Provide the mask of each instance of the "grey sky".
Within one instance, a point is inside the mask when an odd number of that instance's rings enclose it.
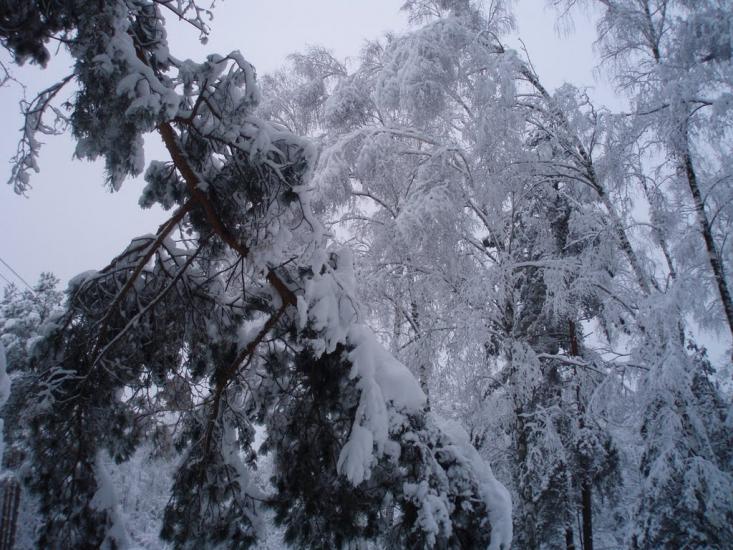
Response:
[[[84,270],[101,268],[135,236],[155,231],[165,215],[160,209],[142,211],[136,204],[143,184],[141,180],[126,181],[120,192],[112,194],[104,188],[101,163],[72,161],[73,145],[67,137],[47,138],[39,161],[41,172],[34,177],[28,199],[16,196],[8,185],[0,185],[0,257],[7,261],[29,282],[34,282],[41,271],[50,270],[65,280]],[[310,44],[325,45],[341,58],[356,55],[365,39],[374,38],[387,30],[398,31],[407,27],[406,17],[399,10],[400,0],[228,0],[217,5],[210,42],[202,47],[193,28],[180,24],[170,25],[171,52],[179,58],[201,59],[205,54],[239,49],[261,74],[278,68],[288,54]],[[595,33],[590,18],[578,17],[574,32],[563,36],[555,32],[555,13],[545,7],[545,0],[523,0],[515,4],[520,35],[527,47],[533,63],[548,87],[553,89],[566,80],[580,86],[595,86],[590,95],[602,103],[614,102],[614,97],[606,83],[595,84],[593,69],[596,62],[591,44]],[[12,84],[0,90],[3,130],[0,136],[0,158],[9,160],[16,147],[21,122],[17,106],[20,89]],[[62,75],[69,62],[60,58],[44,73],[36,67],[23,67],[15,73],[26,85],[30,96]],[[146,140],[146,159],[166,158],[153,135]],[[0,274],[13,281],[13,275],[0,263]],[[506,40],[509,46],[520,48],[521,44],[515,38]],[[1,179],[6,180],[10,170],[7,164]]]

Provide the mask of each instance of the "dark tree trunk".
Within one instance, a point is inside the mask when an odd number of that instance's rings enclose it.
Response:
[[[535,515],[534,505],[532,501],[531,487],[520,482],[519,487],[519,491],[524,504],[523,509],[523,516],[520,520],[520,524],[524,531],[524,540],[527,550],[537,550],[539,547],[536,530],[537,521]],[[519,464],[524,464],[528,455],[528,444],[525,424],[523,418],[523,410],[519,409],[515,411],[517,419],[517,455]]]
[[[592,488],[589,481],[584,481],[582,486],[581,495],[582,523],[582,532],[583,550],[593,550],[593,539],[592,516]]]
[[[425,409],[429,411],[431,407],[430,404],[429,381],[431,370],[431,366],[422,361],[421,361],[418,367],[418,371],[417,376],[420,386],[426,397]],[[415,342],[420,350],[422,347],[421,342],[423,338],[423,334],[421,328],[417,303],[414,301],[411,302],[411,318],[408,319],[415,333]]]
[[[683,162],[689,188],[692,196],[699,227],[704,240],[710,265],[714,276],[723,308],[732,337],[733,335],[733,302],[724,272],[723,263],[712,234],[712,228],[705,211],[704,204],[689,150],[687,147],[683,154]]]
[[[574,536],[572,528],[568,527],[567,527],[565,532],[566,544],[566,550],[576,550],[574,539]]]
[[[20,483],[13,477],[9,477],[2,482],[3,493],[2,510],[0,514],[0,550],[10,550],[14,549],[18,512],[20,500]]]

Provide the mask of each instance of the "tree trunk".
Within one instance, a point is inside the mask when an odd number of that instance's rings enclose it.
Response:
[[[520,475],[518,486],[520,496],[523,502],[523,517],[517,518],[524,531],[524,540],[527,550],[537,550],[539,547],[539,541],[537,540],[535,511],[532,499],[531,489],[527,484],[523,483]],[[524,464],[528,455],[528,444],[525,424],[523,417],[524,412],[520,409],[516,409],[515,413],[517,420],[517,450],[518,464]]]
[[[583,550],[593,550],[593,539],[592,516],[592,489],[590,481],[584,481],[582,485],[581,496],[582,524],[582,540]]]
[[[699,227],[703,237],[707,251],[708,258],[716,283],[723,308],[732,337],[733,335],[733,302],[724,272],[723,263],[712,234],[712,228],[707,216],[688,145],[686,143],[683,155],[683,164],[689,188],[692,196]]]
[[[18,512],[20,500],[20,483],[13,477],[7,477],[2,484],[3,492],[2,510],[0,516],[0,550],[12,550],[14,546],[17,523]]]
[[[592,490],[591,481],[586,478],[581,483],[581,504],[582,526],[582,546],[583,550],[593,550],[592,508]],[[580,354],[575,322],[569,320],[570,354],[573,356],[579,356]],[[584,421],[583,416],[585,412],[585,408],[581,401],[580,387],[576,385],[576,395],[579,417],[579,424],[582,429],[584,426]]]
[[[418,366],[417,378],[421,388],[426,397],[426,401],[425,406],[426,410],[430,411],[429,379],[432,371],[431,366],[420,358],[420,362]],[[421,329],[417,303],[413,300],[411,303],[411,325],[415,332],[415,341],[418,351],[418,357],[422,352],[422,344],[423,334]]]
[[[548,112],[557,122],[559,126],[566,133],[567,141],[558,140],[572,157],[579,157],[574,160],[585,174],[587,182],[596,192],[606,208],[614,232],[620,246],[627,258],[641,288],[645,295],[649,295],[651,291],[650,283],[658,290],[656,281],[646,275],[632,246],[622,222],[596,172],[592,157],[592,152],[586,149],[578,135],[572,131],[572,127],[562,109],[557,106],[553,98],[543,86],[534,70],[529,65],[523,65],[520,69],[521,74],[526,78],[543,98],[548,106]]]
[[[572,528],[568,527],[567,526],[565,534],[566,542],[566,550],[576,550],[574,539],[574,536]]]
[[[733,338],[733,302],[724,273],[723,262],[715,243],[710,222],[705,211],[704,205],[689,147],[689,138],[687,124],[690,116],[688,112],[688,119],[684,121],[683,130],[681,138],[684,148],[682,152],[682,163],[692,197],[698,222],[706,247],[709,261],[716,283],[731,335]],[[655,32],[650,35],[656,39],[650,41],[649,45],[654,59],[659,65],[661,57]],[[654,31],[654,26],[652,20],[651,12],[648,2],[644,4],[645,16],[651,30]]]
[[[642,291],[646,296],[652,292],[649,283],[650,279],[652,283],[658,291],[656,282],[652,279],[647,278],[625,230],[622,222],[615,210],[613,204],[603,188],[598,186],[597,191],[608,213],[612,226],[620,247],[626,256]]]

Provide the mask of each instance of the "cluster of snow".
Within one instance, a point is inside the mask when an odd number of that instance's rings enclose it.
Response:
[[[125,524],[120,508],[118,496],[112,480],[106,466],[103,451],[98,451],[95,462],[94,470],[97,489],[90,503],[91,508],[100,511],[105,511],[110,524],[106,530],[106,536],[102,545],[104,549],[126,548],[130,546],[130,541],[128,528]]]
[[[314,275],[306,281],[304,294],[298,297],[299,322],[302,329],[308,324],[319,333],[310,343],[316,354],[333,352],[339,344],[348,349],[348,358],[352,365],[350,377],[354,379],[360,392],[360,398],[350,436],[341,451],[338,461],[338,470],[356,485],[369,478],[371,468],[377,458],[381,456],[389,442],[390,410],[416,412],[424,406],[426,399],[417,381],[407,368],[392,356],[377,339],[372,330],[358,320],[358,311],[354,297],[355,285],[352,254],[348,249],[340,249],[320,257],[321,262],[314,262]]]
[[[510,492],[495,477],[490,466],[479,454],[470,441],[470,437],[459,423],[453,420],[444,420],[440,423],[440,427],[446,436],[451,439],[454,445],[453,451],[458,456],[476,472],[481,482],[481,492],[489,511],[489,517],[491,524],[491,543],[488,550],[508,550],[511,545],[513,533],[512,514],[512,502]]]

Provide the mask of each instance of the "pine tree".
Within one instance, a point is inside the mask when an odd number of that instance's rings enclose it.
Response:
[[[0,336],[6,349],[9,372],[20,370],[29,362],[29,347],[32,343],[41,333],[41,327],[61,307],[63,296],[61,292],[56,289],[61,281],[51,273],[46,272],[41,274],[38,281],[32,289],[21,290],[13,284],[8,285],[4,290],[3,298],[0,302]]]
[[[5,425],[4,435],[6,446],[3,465],[17,469],[27,451],[23,442],[27,436],[19,419],[26,404],[23,399],[26,390],[33,382],[29,367],[35,344],[42,339],[45,324],[60,312],[64,295],[57,289],[60,280],[51,273],[46,272],[41,274],[38,281],[32,289],[21,290],[13,284],[8,285],[4,290],[3,298],[0,302],[0,342],[5,347],[6,361],[6,370],[14,390],[6,397],[2,413]]]
[[[192,1],[135,1],[36,3],[30,11],[4,1],[1,39],[18,61],[50,62],[44,43],[51,37],[59,38],[75,60],[72,74],[31,102],[12,182],[19,192],[25,191],[39,151],[35,133],[44,130],[44,110],[72,79],[79,88],[69,101],[69,122],[79,158],[104,158],[110,188],[143,171],[143,134],[157,131],[171,159],[148,164],[142,206],[157,203],[174,212],[155,234],[137,238],[104,269],[77,277],[69,285],[66,310],[45,326],[28,368],[34,381],[19,397],[29,404],[21,414],[29,452],[22,471],[26,484],[39,496],[44,522],[38,545],[55,548],[116,548],[126,545],[127,533],[105,465],[108,458],[125,462],[145,439],[162,432],[172,436],[181,455],[160,535],[178,548],[198,548],[216,544],[242,549],[256,542],[260,529],[257,512],[262,500],[274,507],[290,541],[303,546],[333,546],[368,540],[388,540],[400,546],[507,548],[511,536],[509,502],[500,485],[460,434],[446,435],[425,410],[425,396],[407,369],[385,351],[360,320],[350,251],[332,245],[310,206],[310,176],[316,151],[310,142],[253,114],[260,97],[253,67],[237,52],[208,56],[204,62],[179,61],[168,52],[163,14],[167,9],[205,33],[204,12]],[[275,453],[274,496],[263,496],[251,482],[253,422],[265,423],[268,451]]]

